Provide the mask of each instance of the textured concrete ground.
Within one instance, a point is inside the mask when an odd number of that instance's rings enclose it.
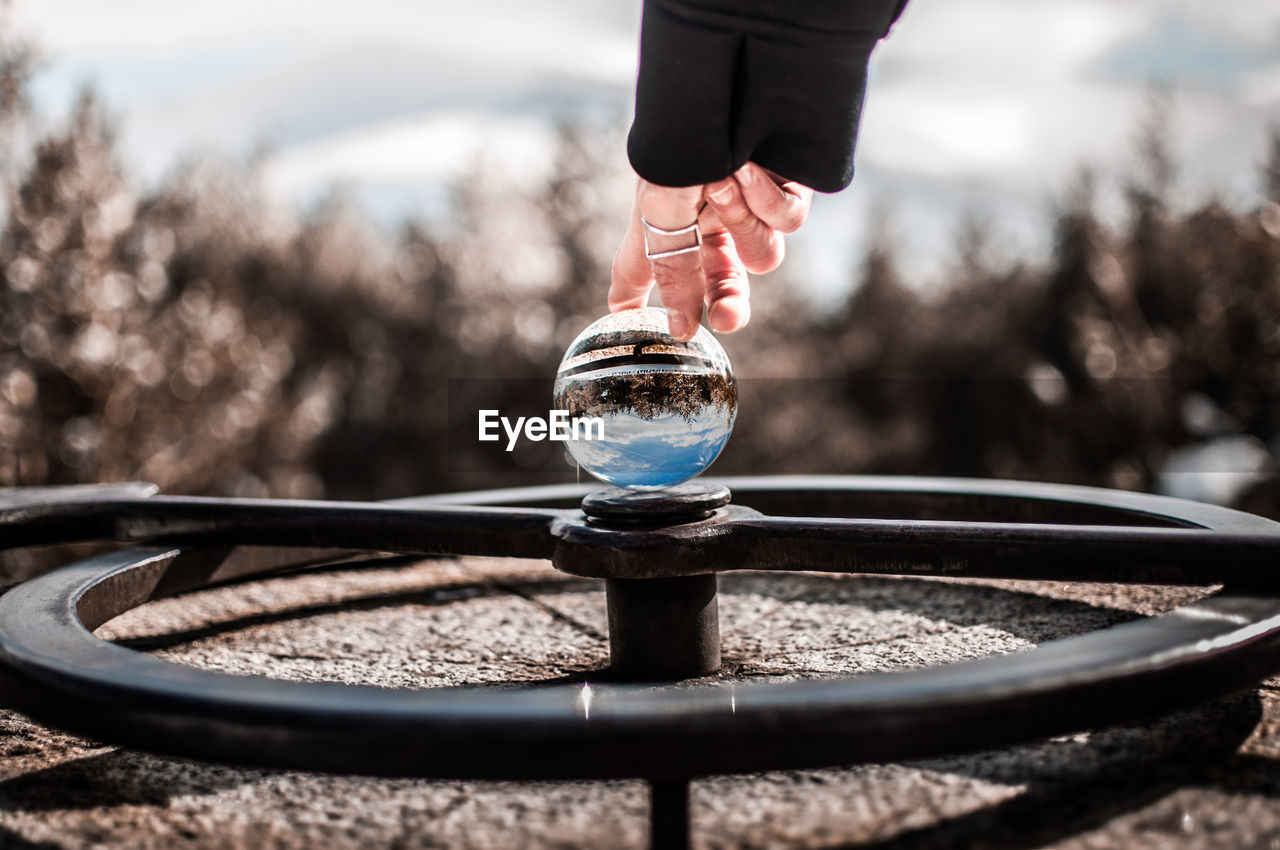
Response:
[[[828,848],[1076,847],[1280,848],[1280,693],[1266,682],[1255,691],[1141,725],[1101,730],[994,752],[917,762],[713,778],[694,783],[692,801],[695,847]],[[386,780],[238,769],[156,757],[60,734],[14,713],[0,712],[0,847],[461,847],[645,847],[649,793],[644,783],[519,783]],[[600,584],[561,576],[542,563],[468,559],[310,573],[233,586],[149,605],[103,626],[99,634],[183,663],[236,673],[405,687],[546,680],[598,670],[606,661],[604,597]],[[1199,595],[1199,591],[1081,585],[936,581],[819,575],[746,574],[723,576],[720,600],[726,667],[720,678],[817,676],[909,668],[1026,649],[1038,643],[1167,609]]]

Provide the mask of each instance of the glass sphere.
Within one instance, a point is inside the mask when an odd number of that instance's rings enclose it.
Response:
[[[581,467],[603,481],[623,487],[658,488],[674,485],[698,475],[716,459],[729,438],[736,416],[737,386],[725,351],[707,329],[701,325],[692,340],[679,343],[670,336],[666,311],[658,308],[639,308],[611,314],[592,323],[571,343],[559,367],[554,388],[554,407],[567,411],[571,420],[599,417],[602,439],[584,439],[595,434],[590,427],[577,428],[565,445]]]

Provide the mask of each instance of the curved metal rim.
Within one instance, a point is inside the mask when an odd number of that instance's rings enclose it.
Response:
[[[95,611],[95,591],[110,585],[140,604],[163,587],[198,587],[219,579],[198,545],[133,549],[100,556],[30,581],[0,598],[0,650],[7,701],[20,710],[69,730],[160,753],[263,766],[422,777],[529,778],[683,777],[704,774],[824,766],[940,754],[1017,742],[1181,707],[1242,688],[1280,667],[1280,597],[1222,593],[1167,614],[1049,643],[1029,652],[917,671],[828,680],[668,688],[598,684],[518,689],[466,688],[407,691],[231,676],[170,663],[96,639],[83,622],[115,613]],[[1126,514],[1137,511],[1204,528],[1280,535],[1280,524],[1241,512],[1167,498],[1099,489],[999,482],[878,478],[724,480],[739,494],[800,490],[973,493],[986,496],[1090,502]],[[411,500],[422,503],[495,504],[558,499],[581,491],[576,488],[544,488]]]

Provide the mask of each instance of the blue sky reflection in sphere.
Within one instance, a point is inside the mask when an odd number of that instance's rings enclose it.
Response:
[[[714,461],[727,442],[736,417],[737,387],[726,353],[705,326],[689,342],[677,342],[669,335],[665,309],[640,308],[607,315],[588,326],[570,345],[559,367],[554,389],[554,404],[572,417],[602,417],[604,439],[568,441],[569,452],[582,468],[605,482],[624,487],[653,488],[672,486],[698,475]]]

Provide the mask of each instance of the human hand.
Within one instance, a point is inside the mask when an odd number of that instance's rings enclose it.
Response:
[[[748,272],[762,274],[777,268],[785,254],[784,235],[795,231],[805,222],[814,191],[748,162],[729,178],[702,186],[664,188],[639,178],[631,222],[613,262],[609,306],[614,311],[644,306],[655,283],[668,314],[671,335],[678,340],[688,340],[696,333],[705,303],[711,329],[727,333],[745,326],[750,317]],[[693,234],[670,236],[653,232],[682,230],[695,222],[702,237],[701,249],[649,259],[649,251],[656,255],[694,245]],[[650,225],[646,250],[646,228],[641,218]]]

